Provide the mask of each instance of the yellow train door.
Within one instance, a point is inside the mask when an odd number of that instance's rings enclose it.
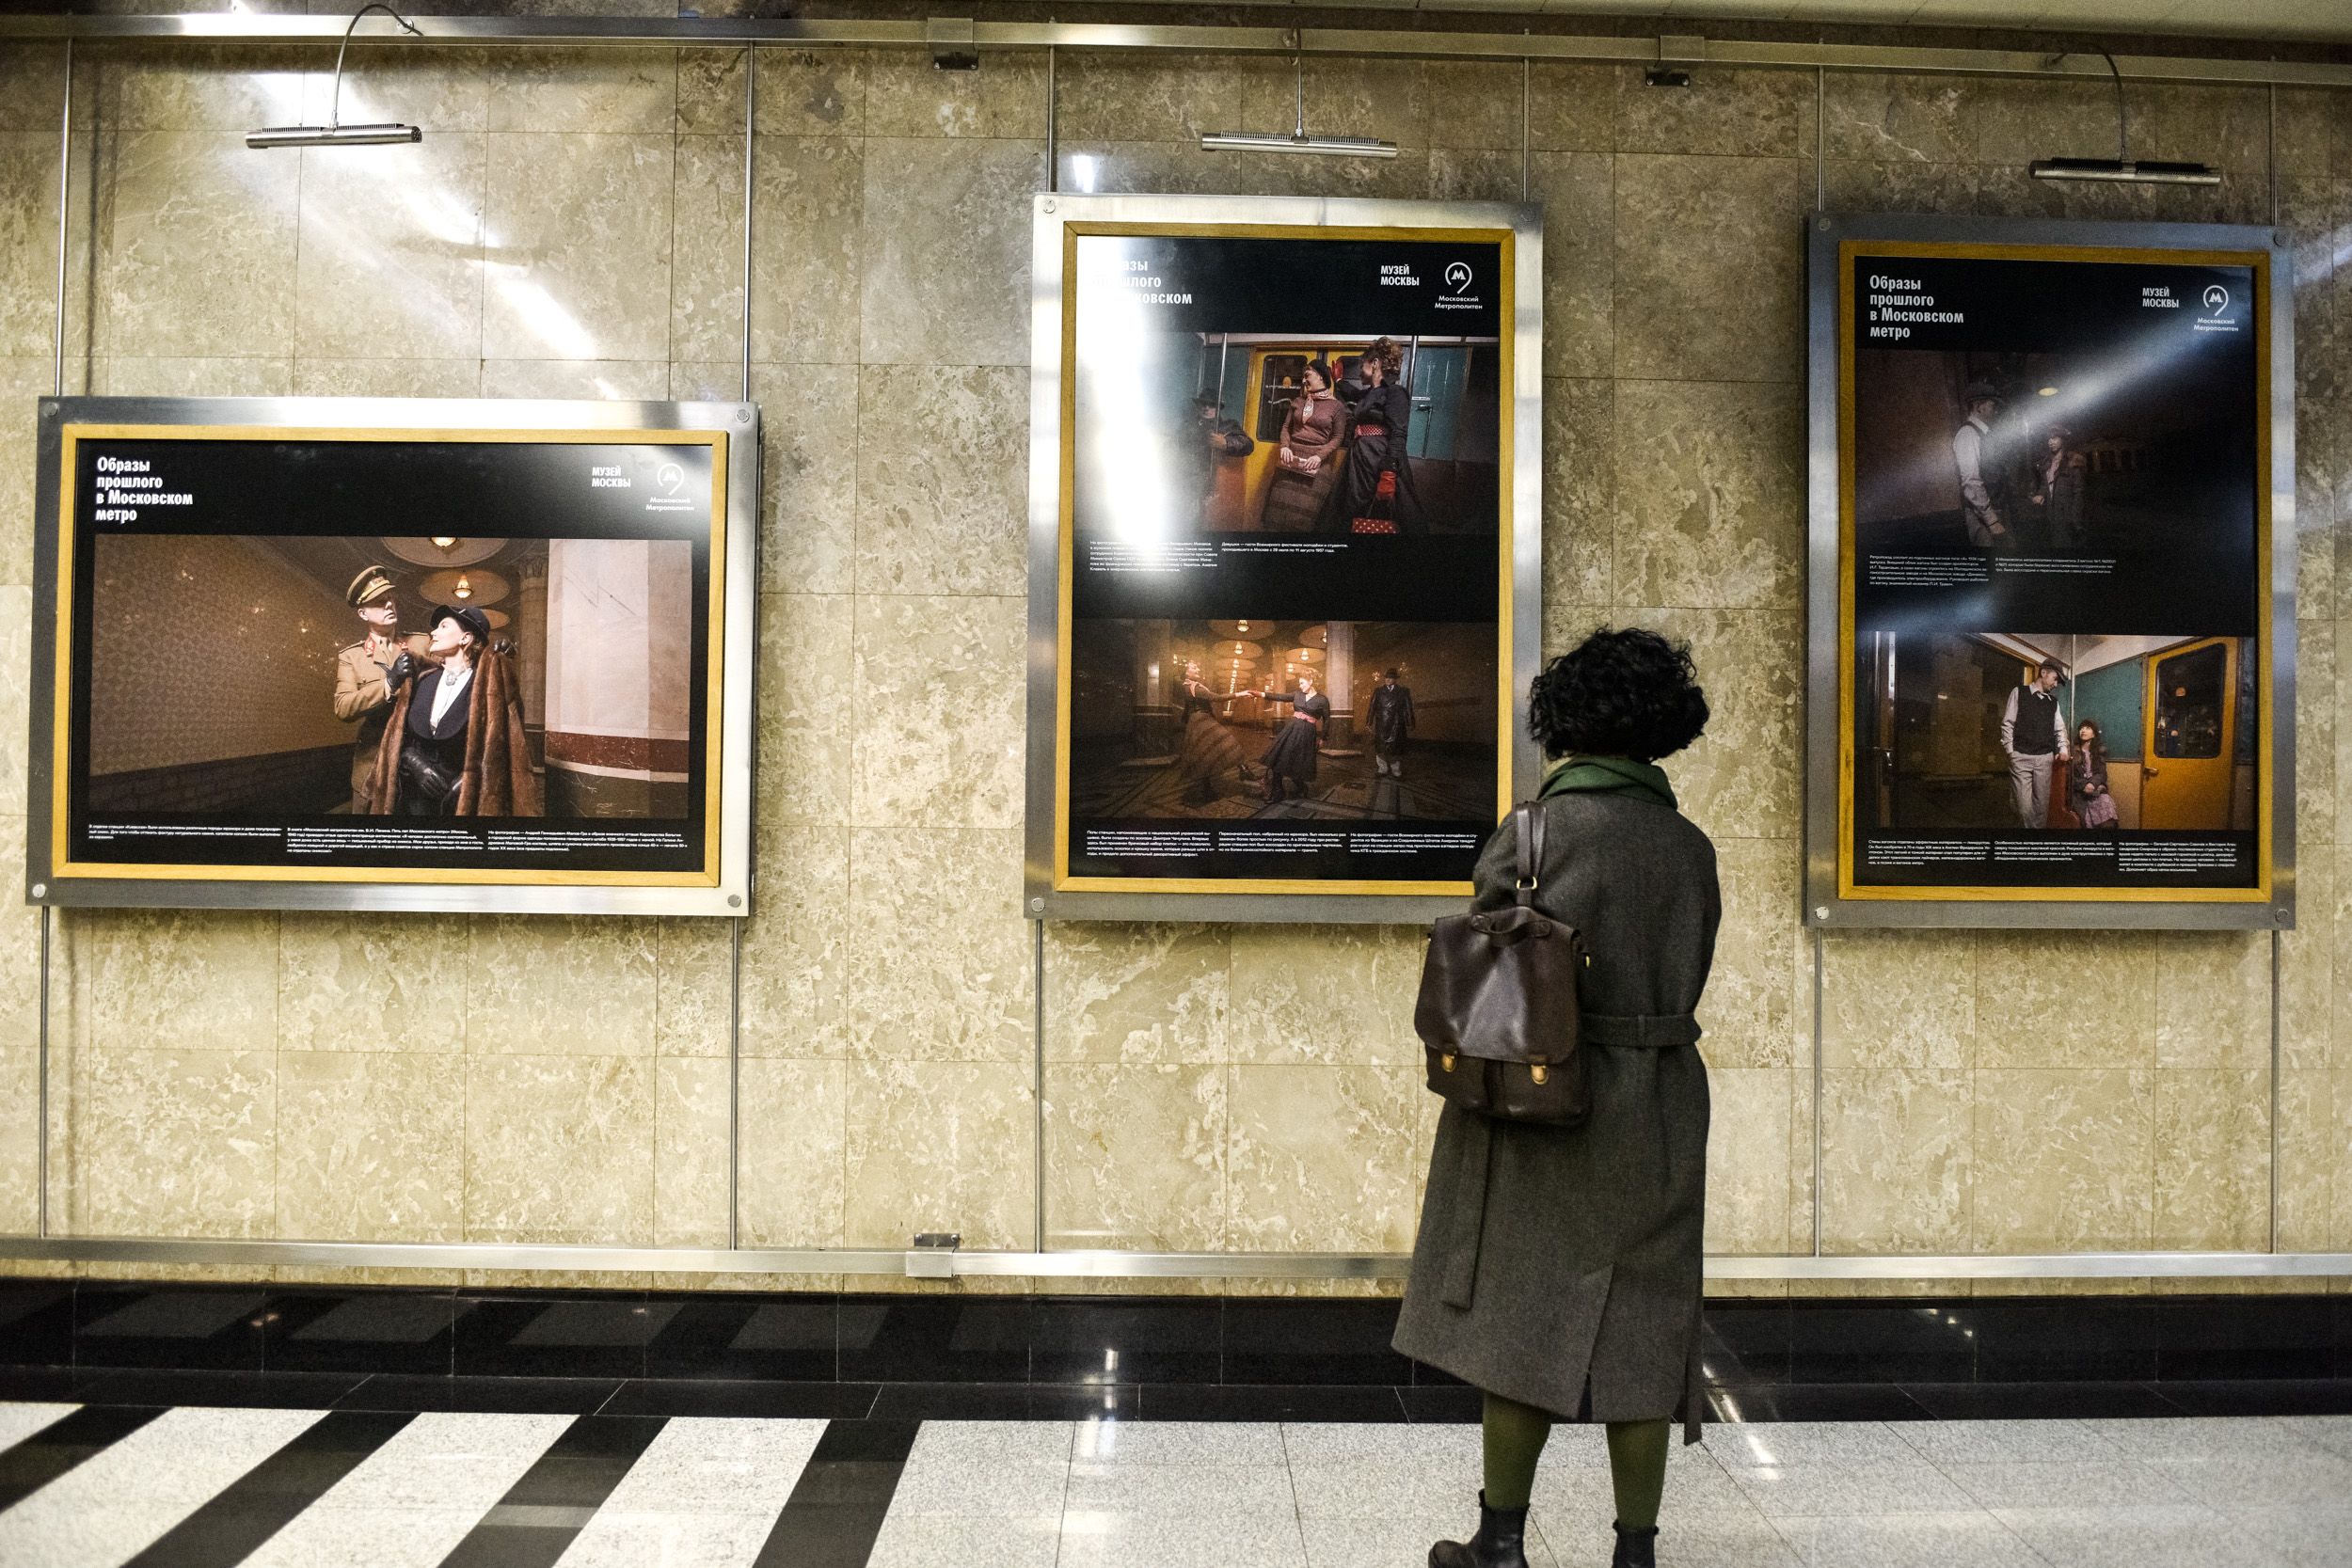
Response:
[[[2147,659],[2143,725],[2141,827],[2161,830],[2222,830],[2230,826],[2235,758],[2236,642],[2225,638],[2190,642]]]

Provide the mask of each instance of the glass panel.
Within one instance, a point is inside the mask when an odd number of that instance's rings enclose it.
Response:
[[[2227,664],[2226,646],[2217,643],[2158,661],[2153,750],[2159,758],[2215,759],[2221,754]]]

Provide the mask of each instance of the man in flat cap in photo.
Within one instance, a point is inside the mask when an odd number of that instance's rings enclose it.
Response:
[[[358,726],[350,776],[354,812],[362,811],[391,705],[401,686],[429,667],[425,658],[427,640],[422,634],[402,634],[398,628],[398,608],[392,581],[381,566],[370,564],[354,577],[345,595],[368,631],[364,638],[339,650],[332,706],[336,719]]]

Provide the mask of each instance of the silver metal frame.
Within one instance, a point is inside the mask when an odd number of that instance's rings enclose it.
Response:
[[[37,452],[26,877],[28,902],[57,907],[152,907],[729,916],[749,913],[753,732],[760,445],[758,410],[749,403],[616,403],[542,400],[278,398],[51,398],[40,400]],[[711,562],[724,594],[723,645],[710,651],[721,661],[720,747],[720,876],[717,887],[433,882],[350,882],[53,877],[50,852],[54,654],[60,589],[56,578],[62,426],[79,422],[375,429],[720,430],[727,434],[725,560]]]
[[[1417,923],[1459,911],[1461,898],[1418,895],[1057,891],[1054,888],[1059,587],[1061,388],[1064,229],[1069,223],[1214,224],[1409,229],[1508,229],[1513,249],[1513,465],[1510,479],[1513,511],[1511,689],[1523,691],[1540,660],[1542,559],[1542,224],[1540,208],[1517,204],[1294,198],[1048,194],[1035,198],[1032,258],[1032,382],[1029,464],[1029,594],[1025,911],[1031,918],[1271,923]],[[1515,793],[1523,798],[1534,790],[1540,763],[1521,709],[1512,705],[1512,773]]]
[[[1804,921],[1835,929],[1887,927],[2208,929],[2291,928],[2294,921],[2296,645],[2294,282],[2289,254],[2270,228],[2195,224],[1989,219],[1977,217],[1817,214],[1808,220],[1808,524],[1807,750]],[[2270,255],[2270,620],[2265,677],[2272,683],[2269,766],[2272,821],[2272,897],[2266,901],[1854,899],[1838,896],[1837,861],[1844,825],[1838,821],[1839,652],[1838,247],[1846,240],[2102,246],[2146,249],[2154,261],[2170,250],[2265,250]]]

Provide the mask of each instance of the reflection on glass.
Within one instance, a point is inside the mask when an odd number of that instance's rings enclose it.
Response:
[[[2227,650],[2217,642],[2161,661],[2156,688],[2157,695],[2153,741],[2158,758],[2212,759],[2220,756],[2223,732],[2223,704],[2227,669]]]

